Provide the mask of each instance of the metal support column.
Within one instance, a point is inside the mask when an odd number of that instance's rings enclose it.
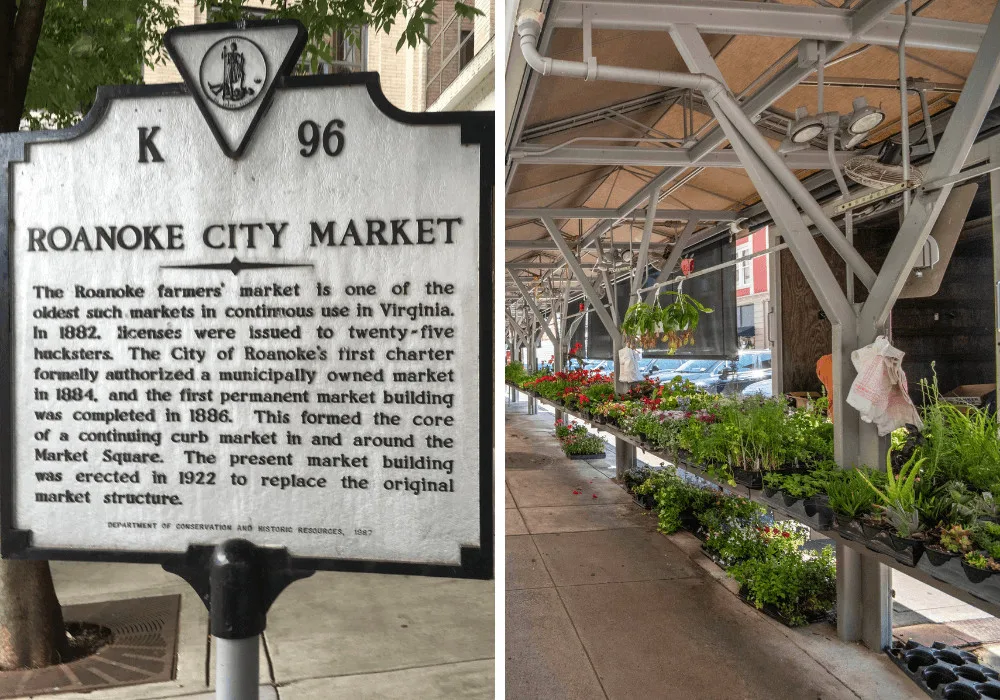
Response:
[[[995,307],[994,311],[995,333],[995,381],[1000,387],[1000,170],[995,170],[990,173],[990,185],[993,243],[994,297]],[[995,167],[1000,167],[1000,138],[993,138],[990,145],[990,164]]]
[[[858,463],[858,451],[860,439],[858,413],[846,403],[847,390],[855,376],[849,353],[859,346],[857,316],[817,246],[790,196],[722,111],[710,103],[722,129],[737,152],[769,211],[781,229],[792,254],[833,325],[832,341],[834,360],[835,457],[841,466],[847,468]],[[838,546],[838,634],[844,641],[855,641],[862,637],[875,649],[882,649],[881,639],[891,634],[891,619],[885,624],[886,617],[891,614],[891,601],[888,595],[888,572],[873,559]],[[721,80],[721,74],[699,34],[690,27],[676,27],[671,34],[692,71],[704,72]]]
[[[551,217],[541,217],[543,224],[579,283],[585,296],[589,301],[611,337],[613,350],[615,388],[617,392],[627,391],[628,387],[618,380],[619,374],[619,352],[623,345],[621,333],[610,313],[605,307],[578,260],[571,250]],[[616,476],[620,478],[624,474],[634,469],[635,461],[635,449],[627,442],[617,437],[615,442],[616,456]]]

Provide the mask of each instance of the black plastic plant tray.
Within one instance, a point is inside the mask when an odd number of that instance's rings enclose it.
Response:
[[[761,608],[757,608],[741,588],[736,595],[746,604],[753,608],[762,612],[773,619],[788,627],[792,628],[800,626],[791,624],[787,618],[772,604],[766,604]],[[821,613],[815,613],[806,617],[806,625],[809,625],[821,622],[831,622],[835,621],[835,612],[832,610]]]
[[[905,674],[932,698],[943,700],[986,700],[992,698],[1000,698],[1000,674],[990,667],[979,664],[974,654],[936,642],[929,647],[910,640],[904,644],[897,641],[886,652]]]

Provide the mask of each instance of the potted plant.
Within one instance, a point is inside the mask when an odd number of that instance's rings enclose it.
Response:
[[[969,581],[973,583],[980,583],[989,578],[992,574],[990,563],[984,553],[976,551],[966,553],[962,561],[962,566]]]
[[[838,532],[847,539],[864,542],[865,537],[859,522],[860,518],[870,512],[874,506],[876,496],[867,479],[863,477],[860,469],[845,469],[831,475],[826,487],[830,507],[834,511],[836,518],[835,522]]]
[[[878,505],[891,525],[891,529],[888,533],[895,558],[899,561],[910,566],[915,566],[923,551],[923,540],[914,537],[920,530],[919,513],[917,507],[916,479],[925,460],[914,453],[901,468],[898,477],[893,471],[891,452],[886,456],[886,484],[883,490],[873,485],[863,471],[861,475],[872,489],[880,502]]]
[[[668,291],[660,294],[674,297],[674,301],[661,309],[658,296],[656,306],[637,301],[628,308],[621,324],[623,339],[627,347],[648,349],[653,347],[662,340],[668,344],[668,352],[673,353],[681,346],[693,343],[701,313],[712,313],[713,309],[706,307],[691,296],[678,292]]]

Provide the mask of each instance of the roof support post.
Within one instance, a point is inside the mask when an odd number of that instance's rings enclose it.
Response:
[[[1000,87],[1000,41],[984,39],[967,78],[962,93],[925,173],[926,182],[935,182],[956,174],[964,164],[987,111]],[[876,326],[884,325],[889,313],[911,272],[913,266],[952,189],[953,184],[946,184],[937,190],[920,192],[912,201],[909,210],[884,262],[877,280],[862,310],[862,318]],[[1000,4],[994,10],[985,35],[988,39],[1000,36]]]
[[[621,343],[621,333],[608,310],[601,301],[599,295],[588,278],[578,259],[574,254],[551,218],[544,216],[540,219],[579,283],[585,296],[590,302],[609,334],[614,344],[620,347]]]
[[[656,215],[657,202],[651,202],[650,206],[647,208],[642,237],[635,265],[635,270],[631,281],[629,302],[636,295],[644,279],[647,264],[649,247],[652,230]],[[697,220],[689,220],[684,230],[686,231],[697,225]]]
[[[553,345],[557,345],[558,341],[549,326],[545,321],[544,316],[536,305],[529,292],[521,280],[512,271],[508,270],[508,273],[514,282],[528,306],[541,326],[541,330],[549,337]]]

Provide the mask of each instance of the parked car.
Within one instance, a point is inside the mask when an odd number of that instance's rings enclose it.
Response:
[[[676,375],[693,382],[699,387],[711,393],[737,394],[751,384],[771,378],[771,350],[750,350],[740,352],[737,360],[718,360],[694,359],[686,361],[676,369],[658,373],[655,377],[663,381],[668,381]]]
[[[585,359],[583,362],[583,368],[587,370],[598,370],[604,372],[611,372],[613,369],[613,362],[609,360]]]
[[[660,373],[675,370],[686,361],[675,358],[643,358],[638,363],[639,373],[644,376],[651,377]]]
[[[772,379],[768,378],[749,385],[742,390],[742,395],[745,396],[760,395],[768,398],[772,397]]]

